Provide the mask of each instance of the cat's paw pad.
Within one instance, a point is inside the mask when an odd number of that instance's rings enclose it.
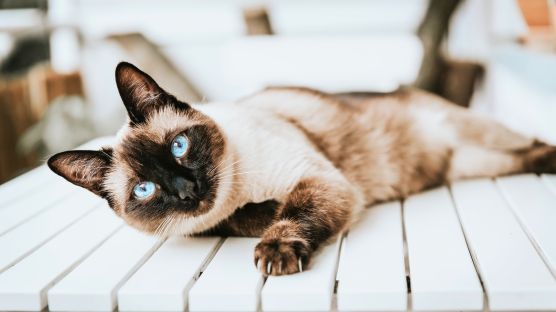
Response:
[[[304,240],[295,238],[281,238],[279,239],[263,239],[255,248],[255,264],[260,272],[264,275],[285,275],[303,271],[303,270],[308,264],[310,253],[310,249],[308,244]]]

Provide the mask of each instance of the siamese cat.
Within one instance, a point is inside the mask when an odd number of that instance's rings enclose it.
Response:
[[[388,94],[330,94],[306,88],[270,88],[233,103],[188,104],[164,91],[150,76],[128,63],[120,63],[116,69],[117,87],[129,116],[129,122],[123,126],[114,145],[95,151],[77,150],[58,153],[47,161],[51,169],[69,181],[106,199],[113,211],[133,227],[160,235],[187,235],[200,234],[260,236],[261,240],[254,250],[255,264],[264,275],[293,274],[307,266],[313,253],[320,245],[346,229],[366,206],[379,202],[400,199],[417,192],[462,178],[489,177],[526,172],[556,172],[556,147],[518,134],[493,121],[473,114],[438,97],[419,90],[404,89]]]

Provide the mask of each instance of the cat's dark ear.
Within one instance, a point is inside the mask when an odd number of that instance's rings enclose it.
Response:
[[[118,91],[122,99],[132,123],[140,123],[145,121],[150,112],[155,109],[161,104],[161,97],[168,94],[154,81],[154,79],[130,63],[122,62],[117,65],[115,74]]]
[[[112,149],[104,149],[100,151],[77,150],[61,152],[49,158],[48,165],[52,171],[74,184],[87,189],[92,192],[102,197],[106,197],[106,193],[103,188],[103,182],[111,164],[112,153]]]

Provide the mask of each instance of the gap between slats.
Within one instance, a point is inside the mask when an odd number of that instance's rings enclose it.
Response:
[[[53,234],[37,245],[31,248],[15,261],[11,264],[2,269],[0,267],[0,274],[1,274],[12,267],[25,258],[46,244],[51,240],[65,231],[65,230],[81,220],[85,218],[90,214],[96,209],[101,209],[98,207],[102,204],[99,203],[91,209],[67,224],[62,228],[57,231]],[[16,226],[11,229],[12,230],[18,227]],[[24,223],[23,221],[20,225]],[[5,232],[8,233],[9,231]]]
[[[407,293],[407,298],[405,304],[405,310],[410,312],[411,288],[411,284],[409,270],[409,260],[405,227],[403,205],[401,201],[392,201],[399,203],[399,213],[400,217],[398,220],[401,232],[402,253],[404,270],[404,281]],[[339,311],[338,304],[338,290],[341,286],[342,282],[341,277],[341,266],[340,266],[343,253],[346,252],[346,246],[351,234],[351,228],[345,234],[342,239],[341,245],[337,256],[338,256],[336,264],[336,279],[334,289],[332,307],[332,311]],[[374,205],[364,208],[369,210],[378,208]]]
[[[336,255],[335,266],[335,281],[333,290],[331,307],[331,311],[338,311],[337,300],[337,293],[339,282],[340,282],[338,278],[339,276],[339,267],[340,257],[345,248],[345,244],[344,243],[346,238],[349,234],[349,230],[345,232],[340,234],[338,234],[341,235],[340,247],[339,245],[338,251]]]
[[[65,196],[61,196],[58,198],[47,204],[31,215],[24,217],[20,220],[0,232],[0,236],[5,234],[23,224],[36,217],[44,213],[53,208],[58,204],[63,201],[68,200],[72,197],[78,196],[78,192],[75,190],[71,190],[67,189],[62,191]]]
[[[556,280],[556,268],[553,268],[547,256],[543,251],[534,235],[519,215],[513,205],[511,200],[503,190],[498,179],[495,179],[494,183],[496,186],[496,190],[505,201],[508,208],[513,216],[517,221],[523,231],[526,235],[530,243],[532,244],[540,258],[541,258],[547,268]],[[556,203],[556,194],[552,190],[547,184],[546,181],[542,181],[538,175],[534,175],[539,179],[539,184],[547,190],[554,198]]]
[[[117,298],[117,293],[120,288],[151,258],[160,248],[167,240],[168,236],[158,240],[156,247],[154,248],[147,254],[133,267],[129,271],[120,282],[118,282],[112,291],[111,296],[113,298]],[[112,237],[118,231],[120,231],[125,225],[119,228],[113,233],[109,236]],[[118,303],[116,299],[116,305],[115,310],[118,311]],[[100,244],[96,249],[103,245],[106,241],[106,240]]]
[[[401,220],[400,220],[402,228],[403,250],[404,260],[404,264],[406,280],[406,285],[408,293],[407,300],[407,305],[406,307],[407,311],[413,310],[412,301],[411,278],[409,260],[409,253],[408,248],[407,233],[405,223],[405,200],[400,201],[401,207]]]
[[[199,279],[210,263],[219,250],[223,244],[227,237],[221,237],[220,239],[213,249],[207,256],[205,260],[201,266],[200,267],[197,274],[193,277],[193,284]],[[191,287],[193,286],[192,284]]]
[[[70,266],[61,274],[53,280],[42,290],[40,294],[42,298],[46,297],[48,292],[52,287],[66,276],[78,266],[87,258],[101,246],[110,238],[121,229],[125,225],[120,225],[108,235],[97,244],[93,246],[93,247],[74,263]],[[46,309],[48,309],[48,305],[47,303]]]
[[[457,208],[452,192],[451,185],[447,185],[448,188],[451,202],[452,202],[452,207],[454,210],[458,220],[459,225],[463,235],[467,249],[470,255],[479,281],[482,289],[483,295],[483,311],[489,311],[488,296],[487,297],[485,286],[481,274],[481,270],[475,254],[470,246],[467,235],[464,229],[461,217]]]

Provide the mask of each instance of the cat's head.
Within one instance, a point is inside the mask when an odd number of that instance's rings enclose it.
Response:
[[[49,168],[69,181],[106,199],[113,210],[131,225],[144,231],[151,232],[188,234],[203,229],[202,225],[210,222],[218,212],[220,204],[225,198],[229,189],[225,180],[229,169],[225,137],[214,122],[208,117],[163,90],[152,78],[129,63],[120,63],[116,69],[116,80],[118,89],[129,116],[129,121],[119,133],[117,143],[112,147],[94,151],[67,151],[52,156],[48,161]]]

